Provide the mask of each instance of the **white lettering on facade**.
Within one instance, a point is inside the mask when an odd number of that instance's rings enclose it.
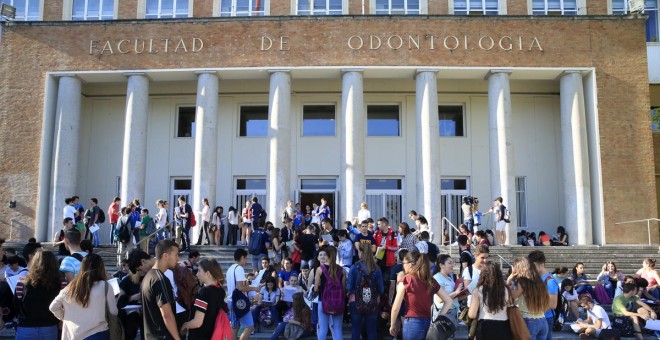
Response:
[[[351,50],[359,50],[363,49],[376,50],[397,50],[403,48],[410,50],[436,50],[436,39],[443,42],[438,45],[449,51],[460,49],[468,51],[474,51],[475,49],[483,51],[492,51],[496,50],[507,51],[512,51],[516,46],[518,51],[531,51],[533,50],[544,51],[540,41],[536,36],[522,36],[524,35],[512,36],[507,35],[501,36],[492,36],[486,35],[477,37],[472,37],[468,35],[447,35],[441,36],[430,34],[423,35],[425,39],[420,39],[420,35],[401,35],[397,34],[387,35],[379,35],[372,34],[368,35],[353,35],[349,37],[347,42],[348,46]],[[363,42],[368,39],[368,46]]]
[[[197,53],[203,50],[205,46],[203,38],[190,38],[186,39],[182,38],[175,40],[168,38],[150,38],[146,39],[130,39],[108,40],[90,40],[88,54],[91,55],[114,55],[116,51],[119,54],[141,54],[145,52],[152,54],[181,53]],[[281,46],[286,46],[288,37],[285,39],[281,40]],[[170,49],[170,44],[176,42],[174,50]]]

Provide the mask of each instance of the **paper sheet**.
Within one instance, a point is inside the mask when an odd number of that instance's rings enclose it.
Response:
[[[128,305],[122,308],[128,313],[126,314],[130,314],[132,313],[141,311],[142,307],[141,305]]]
[[[101,228],[96,224],[94,224],[90,227],[89,228],[90,232],[93,233],[99,230]]]
[[[283,296],[282,300],[286,302],[293,302],[293,295],[298,291],[297,287],[285,286],[283,289]]]
[[[656,330],[656,331],[660,330],[660,320],[654,319],[650,319],[646,321],[646,323],[645,328],[651,330]]]
[[[115,296],[119,294],[120,292],[119,281],[117,278],[113,278],[107,281],[113,290]]]

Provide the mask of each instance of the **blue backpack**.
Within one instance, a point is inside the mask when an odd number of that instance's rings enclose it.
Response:
[[[264,231],[259,229],[255,229],[250,236],[250,240],[248,246],[248,252],[253,255],[258,255],[263,254],[262,250],[264,246],[267,235]]]

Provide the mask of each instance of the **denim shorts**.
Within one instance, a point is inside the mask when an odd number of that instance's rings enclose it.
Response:
[[[403,338],[405,340],[422,340],[426,339],[426,335],[430,324],[430,318],[404,318],[402,330]]]
[[[236,316],[232,308],[232,302],[227,300],[227,304],[230,312],[229,315],[229,319],[231,323],[232,328],[238,328],[240,325],[244,328],[254,327],[254,322],[253,317],[251,312],[246,313],[244,316],[239,319],[236,319]]]

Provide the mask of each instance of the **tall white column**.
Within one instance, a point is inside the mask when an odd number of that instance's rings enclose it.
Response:
[[[515,186],[515,166],[513,145],[511,135],[511,100],[509,80],[510,71],[502,70],[492,70],[488,76],[488,97],[490,152],[491,172],[491,196],[495,197],[502,196],[504,205],[511,211],[511,222],[506,225],[506,244],[515,244],[517,233]]]
[[[56,108],[57,123],[56,128],[55,154],[53,160],[52,201],[51,205],[52,211],[51,231],[62,227],[64,203],[65,198],[76,195],[80,127],[81,113],[81,82],[76,76],[60,76]]]
[[[51,191],[53,164],[53,146],[56,142],[55,135],[55,129],[57,120],[58,86],[58,79],[55,75],[47,76],[45,90],[41,142],[40,151],[41,149],[39,170],[37,205],[35,217],[35,236],[39,242],[44,242],[52,239],[56,225],[49,223],[53,220],[50,205],[52,200]]]
[[[196,219],[200,228],[193,228],[192,243],[196,242],[203,223],[201,214],[197,213],[203,209],[203,199],[207,198],[211,207],[215,206],[217,167],[217,133],[219,98],[219,79],[216,71],[199,71],[198,80],[196,104],[194,166],[192,184],[192,207],[197,215]]]
[[[350,220],[357,216],[361,202],[365,200],[366,181],[365,178],[365,126],[366,119],[364,109],[363,80],[362,69],[348,69],[343,70],[342,81],[342,117],[344,157],[343,167],[344,179],[343,187],[345,192],[344,199],[344,209],[343,216]]]
[[[418,69],[416,76],[416,113],[417,135],[417,203],[421,210],[421,214],[425,216],[434,235],[434,243],[440,243],[442,236],[441,193],[441,183],[439,145],[439,127],[437,81],[437,69]]]
[[[145,73],[127,73],[128,79],[126,102],[126,108],[123,149],[121,183],[121,192],[120,197],[123,205],[136,198],[144,202],[145,196],[146,163],[147,153],[148,109],[149,103],[149,80]]]
[[[582,73],[567,71],[560,78],[561,126],[564,196],[565,218],[565,227],[571,239],[579,245],[589,245],[593,243],[593,236],[591,218],[591,191],[585,108]]]
[[[288,70],[273,70],[270,74],[269,97],[269,170],[267,176],[267,196],[268,202],[266,208],[270,220],[276,223],[280,221],[284,209],[287,205],[287,200],[292,199],[290,190],[291,164],[291,79]]]

